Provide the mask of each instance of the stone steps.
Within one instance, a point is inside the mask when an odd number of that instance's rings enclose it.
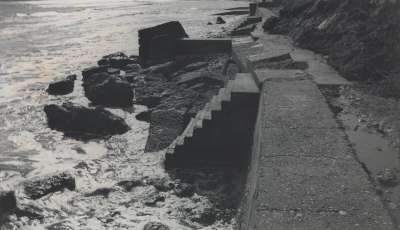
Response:
[[[252,100],[255,98],[258,100],[259,90],[251,75],[250,74],[238,73],[234,80],[229,80],[226,87],[220,89],[217,95],[213,96],[209,103],[206,104],[203,109],[198,112],[190,121],[182,134],[175,139],[166,150],[166,168],[173,168],[174,162],[178,158],[183,155],[190,155],[192,150],[205,148],[200,143],[208,142],[203,140],[224,131],[219,128],[220,123],[227,119],[232,110],[232,106],[236,106],[234,100],[239,101]],[[206,148],[212,148],[212,143],[218,141],[214,139],[209,142],[210,146],[206,146]],[[248,97],[250,95],[255,95],[257,96],[252,98]]]

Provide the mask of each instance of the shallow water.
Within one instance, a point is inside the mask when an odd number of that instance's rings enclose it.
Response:
[[[40,208],[46,218],[45,222],[25,220],[15,220],[16,228],[41,229],[53,223],[64,221],[74,229],[140,229],[147,220],[161,220],[178,229],[187,229],[180,224],[179,215],[172,207],[185,204],[194,205],[192,200],[179,199],[172,194],[165,194],[169,199],[160,207],[145,207],[138,201],[154,188],[146,186],[128,193],[118,190],[112,193],[109,199],[94,197],[85,197],[84,194],[100,187],[113,187],[115,183],[121,180],[147,176],[151,178],[163,177],[167,175],[162,168],[162,153],[143,153],[148,131],[148,124],[135,119],[135,114],[146,109],[141,106],[135,106],[134,111],[110,110],[126,119],[132,130],[125,134],[112,137],[106,140],[95,140],[84,142],[63,137],[62,133],[48,129],[42,106],[51,103],[60,104],[68,100],[85,105],[89,102],[84,98],[80,80],[76,81],[74,93],[66,96],[49,96],[44,92],[50,81],[74,73],[79,74],[82,69],[94,64],[102,56],[119,50],[129,54],[137,54],[137,29],[172,20],[180,20],[191,37],[205,37],[212,33],[218,33],[221,29],[221,25],[206,26],[208,21],[215,22],[216,16],[211,16],[223,9],[246,5],[245,2],[203,0],[199,1],[165,0],[134,1],[122,0],[82,0],[0,1],[0,188],[14,189],[16,185],[27,178],[39,175],[68,170],[75,175],[77,182],[77,191],[71,192],[56,193],[34,202],[35,206]],[[120,214],[112,223],[102,220],[117,210]],[[83,161],[86,166],[78,169],[74,166]],[[33,201],[23,199],[20,204],[28,204]],[[230,224],[222,224],[218,228],[230,228]],[[226,17],[228,23],[238,17]],[[210,202],[199,195],[201,202]]]
[[[338,117],[345,127],[346,133],[355,150],[360,161],[365,164],[366,167],[373,176],[375,176],[386,169],[400,169],[400,158],[399,151],[391,145],[391,143],[386,139],[379,132],[374,132],[361,123],[359,121],[358,117],[352,114],[348,113],[343,113]]]

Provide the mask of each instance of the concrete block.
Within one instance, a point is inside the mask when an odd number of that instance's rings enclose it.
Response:
[[[256,13],[257,7],[257,3],[251,3],[249,4],[250,16],[254,16]]]
[[[193,54],[197,54],[220,53],[231,53],[232,51],[232,40],[230,39],[181,39],[177,41],[176,50],[177,55]]]
[[[152,65],[160,63],[163,63],[173,59],[175,55],[176,43],[176,39],[166,34],[162,34],[164,35],[159,35],[155,36],[151,39],[150,44],[148,49],[148,53],[147,64]]]
[[[139,61],[142,65],[146,65],[146,62],[149,57],[149,50],[153,38],[162,35],[167,35],[172,39],[178,39],[186,37],[188,37],[182,25],[177,21],[173,21],[165,23],[156,26],[144,29],[139,30],[138,34],[139,40]]]

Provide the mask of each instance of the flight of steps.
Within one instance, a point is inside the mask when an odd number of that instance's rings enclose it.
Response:
[[[203,109],[198,112],[196,116],[192,118],[182,134],[176,138],[166,150],[165,161],[165,165],[167,169],[172,169],[178,167],[190,167],[201,166],[205,164],[234,164],[241,161],[249,154],[248,150],[250,150],[255,121],[258,107],[259,95],[259,89],[250,74],[246,73],[238,73],[234,79],[229,81],[225,87],[220,89],[218,94],[213,97],[210,102],[205,105]]]

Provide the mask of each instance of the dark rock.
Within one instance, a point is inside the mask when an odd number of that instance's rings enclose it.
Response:
[[[169,230],[170,228],[166,225],[162,223],[158,222],[148,222],[143,228],[143,230]]]
[[[208,66],[208,62],[197,62],[187,65],[186,66],[182,68],[182,72],[183,71],[187,72],[197,70]]]
[[[180,66],[175,62],[171,61],[170,62],[166,62],[158,65],[154,65],[142,71],[144,73],[152,73],[151,77],[152,76],[155,76],[155,73],[160,75],[156,75],[157,76],[163,76],[167,78],[171,77],[169,76],[171,75],[178,70]]]
[[[133,92],[130,83],[118,77],[110,77],[101,83],[86,87],[85,90],[85,95],[93,104],[98,105],[117,107],[127,107],[133,105]]]
[[[207,25],[213,25],[213,23],[209,22],[208,21]]]
[[[202,99],[201,94],[187,87],[187,85],[183,85],[182,87],[178,88],[178,91],[176,91],[171,95],[167,97],[163,98],[162,103],[155,108],[155,110],[159,110],[167,112],[166,113],[167,116],[168,114],[170,109],[173,108],[178,112],[177,115],[180,114],[186,114],[189,108],[190,109],[199,99],[201,100]]]
[[[389,187],[394,187],[398,185],[399,183],[398,178],[397,180],[396,170],[392,169],[384,169],[384,170],[377,174],[376,178],[378,182],[384,186]]]
[[[150,181],[149,184],[153,185],[158,191],[160,191],[164,192],[172,190],[175,186],[173,182],[167,178],[163,177],[165,178],[158,178]]]
[[[114,68],[109,68],[107,69],[107,73],[109,73],[111,75],[119,75],[120,73],[120,69]]]
[[[99,188],[95,190],[92,192],[85,194],[85,196],[102,196],[106,198],[108,198],[110,194],[110,193],[114,191],[112,188],[108,188],[104,187],[105,188]]]
[[[97,66],[93,67],[87,68],[82,71],[83,80],[85,80],[85,78],[87,78],[94,74],[99,73],[107,72],[108,66]]]
[[[225,24],[226,22],[223,18],[219,16],[218,18],[217,16],[216,24]]]
[[[182,84],[193,85],[200,83],[204,83],[208,85],[221,85],[221,86],[225,83],[221,79],[222,77],[212,73],[208,71],[195,71],[193,72],[189,72],[181,75],[178,84]]]
[[[103,57],[98,61],[98,65],[102,66],[107,65],[116,68],[122,68],[128,65],[129,64],[134,64],[138,63],[138,60],[135,58],[129,57],[123,53],[121,52],[115,52],[117,53],[110,54]]]
[[[71,223],[67,221],[61,221],[63,222],[59,222],[51,225],[47,227],[46,228],[46,229],[51,230],[72,230],[74,229],[70,226],[71,224]]]
[[[150,122],[151,116],[151,114],[152,110],[149,110],[141,112],[135,116],[137,120],[141,121]]]
[[[85,77],[83,77],[83,84],[85,90],[86,88],[96,84],[100,84],[111,77],[113,75],[111,75],[107,72],[100,72],[96,73],[93,74],[89,75],[88,75]]]
[[[206,88],[206,84],[204,83],[199,83],[194,85],[193,85],[189,87],[189,89],[196,90],[200,90]]]
[[[64,189],[68,189],[72,191],[75,190],[76,185],[75,184],[75,178],[69,173],[64,172],[54,175],[45,176],[31,179],[24,183],[24,190],[27,196],[32,199],[38,199],[48,194],[63,190]]]
[[[273,16],[269,18],[264,22],[263,27],[263,29],[266,31],[268,31],[272,29],[277,25],[279,21],[279,17]]]
[[[17,208],[17,204],[16,200],[15,193],[14,191],[0,191],[0,217],[11,213]]]
[[[67,135],[75,137],[101,137],[105,136],[125,133],[130,129],[123,119],[101,108],[91,109],[69,103],[65,103],[61,106],[52,104],[45,106],[44,110],[46,114],[49,127],[56,130],[64,132]]]
[[[137,82],[140,75],[139,73],[126,73],[126,76],[125,74],[124,79],[130,83],[135,83]]]
[[[147,206],[154,206],[158,203],[156,202],[163,202],[165,201],[165,197],[162,195],[156,192],[148,194],[146,198],[144,198],[143,203]]]
[[[132,188],[136,187],[143,186],[145,185],[144,181],[140,179],[135,179],[131,180],[127,180],[118,182],[117,185],[123,188],[127,191],[131,191],[132,189]]]
[[[137,98],[135,102],[137,104],[144,105],[150,108],[157,106],[160,102],[162,98],[161,95],[150,95],[148,96],[142,96]]]
[[[186,183],[179,183],[175,188],[174,190],[175,194],[179,197],[190,197],[194,195],[195,191],[195,189],[193,185]]]
[[[257,24],[252,24],[248,25],[245,26],[241,27],[240,27],[232,31],[231,34],[232,36],[247,35],[248,35],[255,29],[256,25]]]
[[[173,108],[163,110],[154,110],[151,114],[151,120],[150,125],[149,136],[145,148],[146,152],[158,151],[165,148],[181,133],[183,129],[185,124],[184,111],[177,110]]]
[[[185,66],[175,73],[173,76],[174,77],[178,76],[184,73],[186,73],[192,71],[199,70],[208,66],[208,62],[196,62]]]
[[[217,212],[214,208],[210,207],[206,207],[208,208],[204,208],[199,214],[194,216],[192,219],[194,221],[199,223],[203,225],[209,225],[214,224],[217,218]]]
[[[184,29],[181,24],[177,21],[172,21],[166,23],[149,28],[139,30],[139,61],[142,66],[146,65],[152,51],[151,43],[153,40],[153,38],[162,35],[168,35],[170,39],[175,40],[173,39],[178,39],[188,37]]]
[[[138,64],[129,64],[127,65],[123,68],[122,69],[127,72],[139,72],[141,70],[141,66]]]
[[[35,205],[22,205],[24,206],[15,210],[15,213],[17,217],[26,217],[32,220],[43,220],[44,218],[44,211],[42,208],[34,206]]]
[[[75,81],[77,76],[75,75],[68,75],[66,79],[54,82],[49,84],[49,86],[47,90],[48,93],[54,95],[64,95],[68,94],[72,92],[74,88],[74,81]]]
[[[89,169],[90,167],[86,162],[82,161],[80,162],[76,165],[73,167],[76,169]]]

